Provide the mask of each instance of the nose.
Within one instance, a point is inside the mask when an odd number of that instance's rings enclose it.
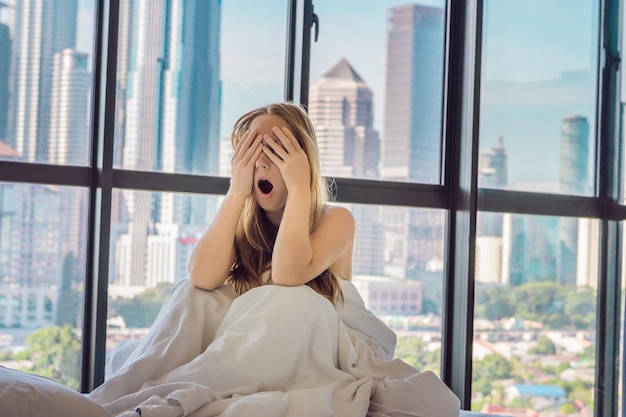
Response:
[[[256,162],[255,163],[255,168],[258,169],[268,169],[270,165],[270,161],[268,157],[262,151]]]

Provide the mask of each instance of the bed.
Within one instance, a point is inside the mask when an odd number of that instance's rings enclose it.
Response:
[[[109,363],[110,378],[90,394],[82,395],[51,380],[0,367],[0,416],[64,415],[133,417],[292,416],[386,417],[391,416],[440,417],[477,417],[485,414],[460,411],[458,398],[432,372],[419,372],[402,361],[392,359],[396,335],[366,308],[352,283],[343,284],[344,302],[335,306],[306,286],[290,288],[271,285],[259,287],[238,297],[226,286],[210,293],[194,288],[188,280],[175,286],[147,336],[141,342],[124,344],[114,352]]]

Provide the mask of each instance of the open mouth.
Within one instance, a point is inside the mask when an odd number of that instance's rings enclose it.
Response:
[[[265,179],[261,179],[258,183],[258,187],[260,191],[264,194],[268,194],[272,191],[273,187],[272,183]]]

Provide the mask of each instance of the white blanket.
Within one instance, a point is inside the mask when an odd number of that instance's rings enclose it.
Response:
[[[378,417],[389,416],[458,417],[460,401],[437,376],[430,372],[420,372],[402,361],[391,359],[395,346],[395,334],[367,309],[353,284],[343,281],[342,286],[345,300],[335,306],[308,287],[260,286],[238,297],[226,286],[210,292],[198,290],[187,280],[175,286],[145,339],[141,342],[115,374],[88,396],[116,416],[168,417],[173,416],[207,417],[212,416],[240,416],[303,417],[307,416]]]

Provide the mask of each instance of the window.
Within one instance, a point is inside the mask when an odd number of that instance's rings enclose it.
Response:
[[[93,36],[93,3],[77,5],[77,1],[37,2],[22,0],[0,9],[0,123],[0,137],[4,148],[0,155],[0,159],[18,158],[22,161],[64,165],[88,165],[90,152],[90,108],[92,74],[90,49]]]
[[[48,360],[46,347],[65,339],[66,368],[53,370],[67,385],[87,392],[103,381],[107,349],[136,329],[136,338],[155,315],[167,287],[185,274],[182,264],[198,229],[207,225],[228,185],[231,125],[247,109],[287,97],[305,102],[318,131],[325,175],[335,178],[337,203],[349,205],[359,223],[354,276],[371,307],[400,336],[396,355],[421,368],[437,371],[462,400],[462,406],[507,415],[499,403],[531,411],[535,387],[506,385],[482,378],[494,366],[517,376],[516,360],[534,355],[529,371],[540,371],[552,386],[546,401],[564,401],[564,406],[541,413],[574,411],[570,398],[580,399],[597,417],[623,410],[623,266],[624,174],[616,160],[624,133],[620,68],[622,0],[489,1],[448,2],[444,0],[363,2],[315,0],[314,11],[320,18],[319,40],[307,44],[311,0],[295,0],[269,7],[256,1],[167,2],[167,8],[144,2],[119,1],[119,10],[105,10],[108,2],[16,0],[0,7],[0,349],[3,359],[25,348],[29,357]],[[583,349],[567,367],[549,361],[552,348],[561,353],[575,345]],[[551,299],[530,313],[520,301],[536,292]],[[132,303],[153,301],[142,318],[129,312]],[[509,350],[507,363],[483,348],[489,344]],[[119,32],[109,34],[104,15],[111,15]],[[116,61],[115,81],[102,64]],[[589,334],[589,322],[600,318],[594,334]],[[574,390],[567,379],[584,380]],[[94,27],[103,27],[102,38],[94,37]],[[35,372],[49,372],[37,361]],[[117,45],[116,58],[106,46]],[[39,12],[27,15],[30,4]],[[41,60],[30,59],[41,51]]]
[[[595,381],[596,304],[598,282],[599,222],[594,219],[513,215],[509,213],[484,213],[480,212],[478,225],[489,223],[491,229],[500,229],[499,235],[477,234],[476,245],[482,249],[476,252],[476,285],[473,354],[473,382],[472,409],[485,411],[523,407],[532,408],[519,390],[530,389],[538,391],[537,396],[547,399],[547,407],[557,409],[567,402],[592,411]],[[560,389],[564,395],[556,401],[540,394],[551,389]]]
[[[479,186],[484,187],[538,192],[586,195],[594,195],[596,150],[595,143],[597,90],[599,2],[588,0],[543,2],[537,1],[524,2],[507,0],[485,2],[483,22],[479,172]],[[564,6],[572,13],[562,14]]]

